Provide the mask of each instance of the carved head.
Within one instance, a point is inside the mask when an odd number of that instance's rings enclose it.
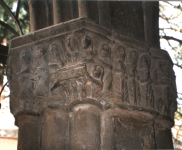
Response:
[[[84,38],[82,40],[82,44],[84,49],[86,49],[91,46],[92,42],[91,38],[88,36],[84,36]]]
[[[60,52],[58,46],[55,44],[51,44],[49,50],[53,58],[60,58]]]
[[[66,45],[68,49],[69,50],[73,52],[74,51],[77,49],[77,43],[75,38],[73,37],[68,37],[66,40]]]
[[[40,58],[44,56],[46,52],[45,47],[44,49],[43,45],[38,45],[35,49],[35,56],[36,58]]]
[[[97,78],[100,78],[101,77],[103,72],[103,68],[100,66],[95,66],[93,73],[93,76]]]
[[[101,50],[100,54],[101,52],[101,57],[104,58],[110,58],[110,53],[111,51],[109,46],[105,44],[103,45],[102,46]]]
[[[27,52],[26,51],[22,51],[20,54],[20,62],[21,60],[24,64],[25,62],[25,65],[30,65],[32,63],[32,59],[31,55]]]
[[[162,71],[168,73],[169,71],[169,67],[168,62],[164,61],[161,61],[160,66]]]
[[[149,69],[150,67],[150,59],[148,55],[144,55],[142,58],[142,68],[144,68]]]
[[[118,58],[122,60],[125,60],[125,50],[123,46],[118,46],[116,49],[116,53],[117,57],[115,58]]]
[[[136,51],[132,51],[130,54],[130,59],[131,63],[136,63],[137,59],[138,59],[138,55]]]

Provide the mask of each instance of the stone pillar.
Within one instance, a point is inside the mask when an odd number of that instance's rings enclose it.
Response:
[[[78,4],[79,16],[81,18],[83,17],[91,19],[97,22],[98,24],[99,20],[98,11],[97,1],[82,1],[78,0]]]
[[[49,14],[47,13],[50,13],[48,7],[47,2],[49,1],[43,0],[28,0],[29,8],[30,12],[30,16],[31,32],[32,32],[36,30],[38,30],[46,27],[50,25],[51,21],[49,19]]]
[[[72,5],[72,1],[68,0],[67,1],[53,0],[53,10],[54,24],[56,24],[67,21],[73,19],[72,16],[72,11],[73,9],[71,3]]]
[[[69,114],[60,108],[58,109],[49,109],[45,111],[45,150],[61,149],[68,150],[69,150]]]
[[[140,17],[131,24],[119,11],[121,5],[124,10],[127,8],[131,10],[132,6],[129,3],[93,2],[78,1],[78,10],[80,18],[60,23],[64,21],[59,13],[62,9],[55,4],[59,1],[54,1],[53,8],[57,16],[60,24],[55,25],[12,40],[9,52],[7,72],[11,92],[10,97],[11,111],[16,118],[16,122],[20,129],[18,150],[26,149],[35,150],[58,150],[62,149],[67,150],[110,150],[133,149],[154,149],[173,148],[171,133],[170,129],[174,124],[174,113],[177,108],[176,98],[177,96],[174,71],[172,70],[173,64],[167,52],[158,48],[143,40],[145,31],[140,14],[145,10],[138,9],[143,7],[140,1],[138,6],[134,5],[136,12],[134,18]],[[117,19],[122,16],[129,22],[122,22],[120,27],[117,23]],[[124,11],[124,13],[129,15],[129,20],[133,18],[133,10]],[[104,21],[107,14],[110,14],[110,20]],[[139,40],[133,39],[140,31]],[[100,8],[91,14],[91,8]],[[130,30],[135,22],[138,22],[137,26]],[[120,33],[122,32],[132,36],[129,37]],[[139,25],[141,26],[140,30],[136,31]],[[103,12],[100,9],[105,8]],[[114,11],[116,7],[118,11]]]
[[[25,150],[25,149],[29,150],[33,150],[33,149],[37,150],[41,149],[41,140],[42,136],[41,125],[41,118],[37,116],[31,115],[22,115],[18,117],[18,125],[19,129],[18,140],[18,150]]]
[[[77,150],[83,150],[85,149],[90,150],[99,149],[100,145],[100,112],[99,108],[89,104],[80,104],[82,105],[75,106],[73,111],[74,115],[74,149]]]

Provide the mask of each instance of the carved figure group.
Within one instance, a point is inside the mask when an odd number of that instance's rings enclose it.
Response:
[[[99,102],[109,103],[115,103],[127,105],[133,105],[150,109],[154,109],[154,103],[155,105],[153,87],[150,70],[151,64],[151,58],[149,52],[140,52],[136,49],[132,47],[120,44],[116,44],[113,46],[107,43],[101,43],[96,47],[94,47],[94,41],[89,35],[84,35],[80,40],[80,45],[78,42],[79,40],[73,36],[68,36],[65,38],[65,42],[57,40],[53,40],[47,47],[41,44],[35,46],[32,51],[25,50],[20,52],[21,70],[17,73],[19,76],[20,92],[19,97],[21,105],[26,109],[32,109],[35,103],[45,98],[43,97],[50,97],[49,101],[52,102],[61,103],[61,105],[68,104],[74,101],[89,98],[93,99]],[[175,86],[174,82],[175,78],[174,73],[170,69],[170,63],[164,60],[160,60],[157,69],[155,70],[156,76],[156,84],[168,84],[173,87]],[[171,98],[166,99],[162,98],[158,98],[158,106],[157,110],[162,114],[172,114],[175,108],[175,104],[167,99],[173,99],[173,93]]]

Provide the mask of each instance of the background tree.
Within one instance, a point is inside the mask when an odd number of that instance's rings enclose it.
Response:
[[[26,0],[21,0],[20,10],[19,12],[19,16],[18,16],[21,28],[22,28],[23,34],[26,34],[30,32],[30,25],[29,12],[28,1]],[[1,21],[9,25],[18,33],[18,29],[15,27],[15,23],[14,22],[7,12],[4,9],[0,4],[0,21]],[[5,27],[1,25],[0,26],[0,43],[2,43],[4,38],[6,38],[8,42],[8,44],[10,40],[16,36],[11,32]],[[8,6],[11,9],[14,14],[15,15],[17,0],[3,0]]]

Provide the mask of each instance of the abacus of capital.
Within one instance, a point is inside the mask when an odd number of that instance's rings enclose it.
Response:
[[[134,149],[146,149],[173,148],[171,132],[171,128],[174,124],[174,113],[177,108],[176,98],[177,96],[174,71],[172,70],[173,64],[167,52],[158,48],[152,46],[146,42],[129,37],[107,27],[99,24],[87,18],[83,17],[38,30],[12,40],[9,52],[7,72],[11,92],[10,97],[11,111],[15,117],[16,124],[19,128],[18,150],[111,150]],[[60,11],[55,5],[56,9],[53,11]]]

